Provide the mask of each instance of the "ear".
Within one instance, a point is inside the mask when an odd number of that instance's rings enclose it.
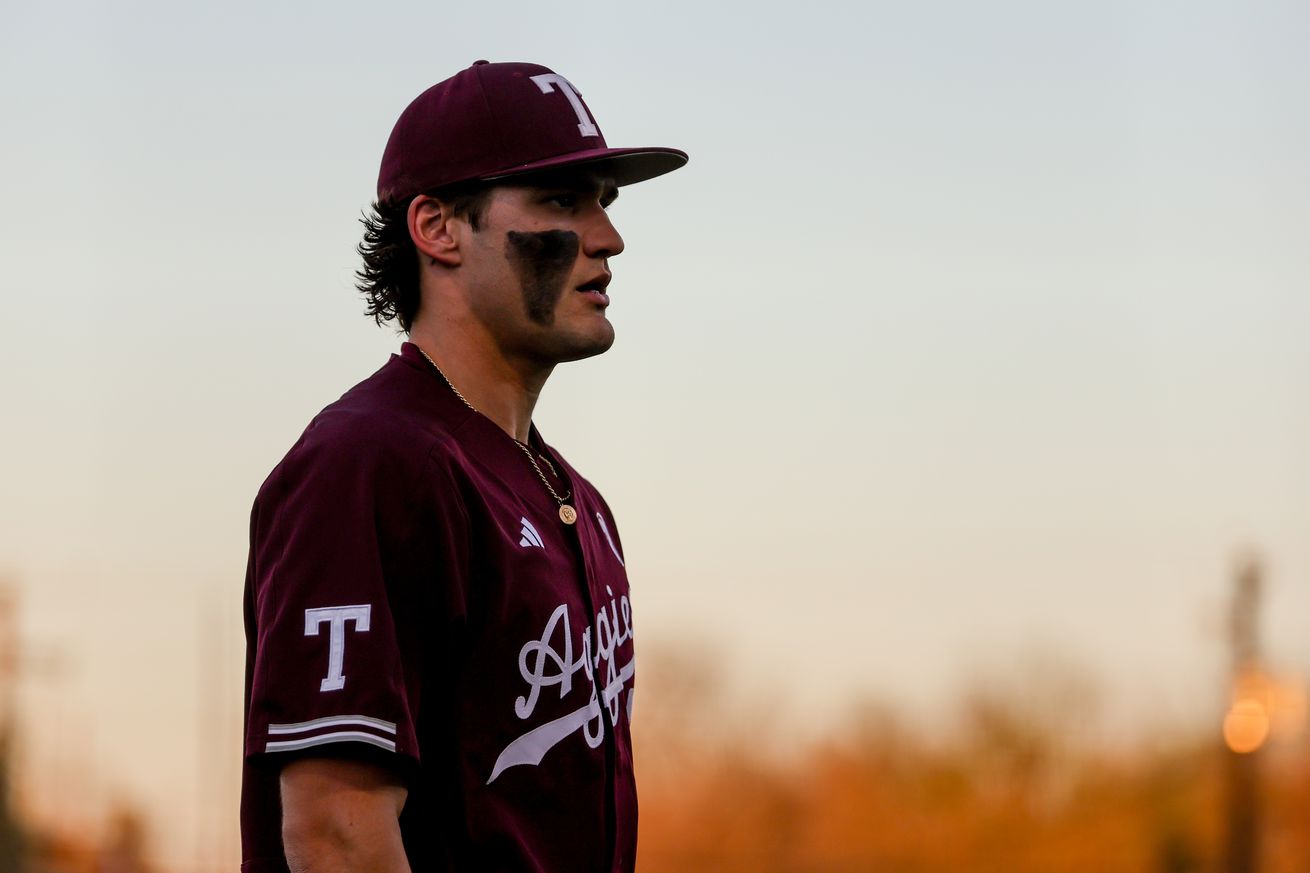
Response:
[[[409,234],[419,253],[436,262],[448,267],[458,266],[462,260],[459,245],[459,229],[455,225],[459,220],[452,216],[448,205],[428,195],[418,195],[411,202],[408,208],[407,219]]]

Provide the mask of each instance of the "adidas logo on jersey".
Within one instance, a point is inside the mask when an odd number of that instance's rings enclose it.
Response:
[[[526,517],[521,518],[522,527],[520,533],[521,534],[520,545],[527,547],[535,547],[544,549],[544,544],[539,533]]]

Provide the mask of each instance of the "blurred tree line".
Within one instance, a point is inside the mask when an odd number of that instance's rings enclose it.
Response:
[[[703,657],[658,657],[644,660],[641,711],[635,722],[641,807],[638,869],[643,873],[825,873],[951,871],[1033,873],[1219,873],[1223,871],[1225,750],[1220,736],[1156,736],[1136,749],[1108,749],[1094,741],[1095,686],[1076,670],[1055,660],[1032,665],[1036,675],[1008,685],[982,682],[963,695],[953,726],[931,734],[917,730],[891,708],[869,705],[854,714],[842,734],[789,748],[770,733],[767,714],[735,720],[714,709],[714,679],[703,676]],[[1310,750],[1303,732],[1296,742],[1262,750],[1260,873],[1310,872]]]
[[[153,873],[154,869],[145,860],[147,855],[144,820],[136,813],[124,806],[114,813],[105,839],[98,841],[87,835],[58,834],[29,826],[15,803],[11,775],[11,731],[0,729],[0,873]]]

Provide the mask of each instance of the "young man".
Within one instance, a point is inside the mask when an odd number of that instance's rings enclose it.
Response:
[[[637,811],[629,732],[634,678],[632,614],[618,528],[602,496],[544,441],[531,422],[535,403],[555,364],[607,351],[615,336],[606,314],[611,259],[624,249],[606,210],[620,186],[672,171],[687,161],[677,149],[610,149],[576,88],[544,66],[480,62],[421,94],[401,115],[384,152],[374,213],[367,221],[360,281],[376,320],[396,319],[410,337],[382,368],[320,412],[263,485],[253,507],[246,591],[247,701],[242,809],[243,873],[491,871],[632,871]]]

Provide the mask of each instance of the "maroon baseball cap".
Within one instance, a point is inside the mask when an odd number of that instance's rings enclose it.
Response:
[[[679,168],[688,161],[685,152],[667,147],[610,148],[577,89],[566,79],[540,64],[479,62],[422,92],[402,113],[391,134],[383,156],[378,181],[378,200],[406,200],[416,195],[461,182],[507,178],[536,171],[579,164],[597,164],[621,186],[645,180]]]

